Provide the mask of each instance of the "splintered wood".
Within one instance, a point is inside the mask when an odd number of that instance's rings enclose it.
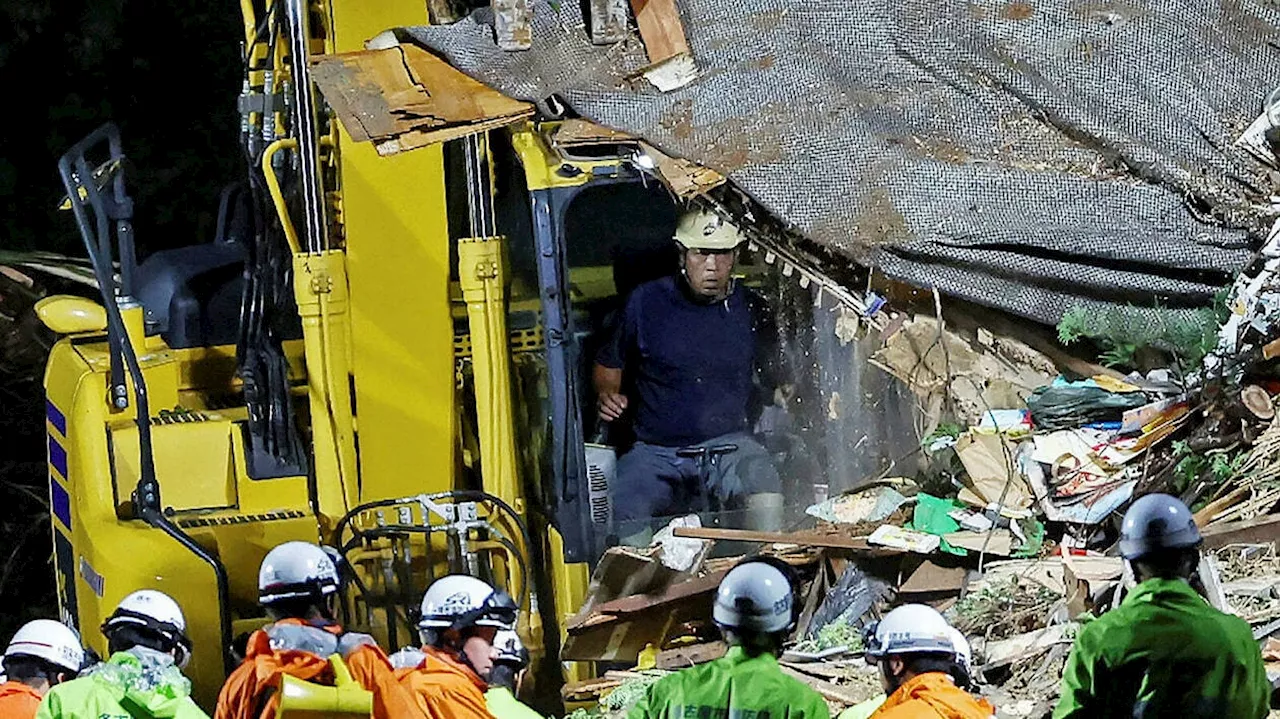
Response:
[[[643,72],[644,77],[662,92],[668,92],[684,86],[696,79],[697,72],[686,36],[683,23],[673,0],[631,0],[631,5],[641,37],[646,48],[650,64]]]
[[[532,116],[534,105],[511,99],[467,76],[424,49],[413,45],[397,45],[387,48],[323,56],[313,59],[312,78],[352,139],[358,142],[372,141],[380,155],[388,155],[504,126]]]

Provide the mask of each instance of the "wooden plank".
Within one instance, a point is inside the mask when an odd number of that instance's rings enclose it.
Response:
[[[631,5],[641,37],[645,45],[650,62],[655,64],[681,54],[689,54],[690,50],[681,18],[673,0],[631,0]]]
[[[822,534],[811,532],[784,533],[702,527],[703,528],[678,528],[674,530],[675,536],[719,540],[768,543],[794,544],[822,548],[859,550],[882,556],[901,555],[902,551],[881,547],[874,547],[868,543],[866,537],[853,537],[834,534]]]
[[[794,670],[819,679],[828,680],[845,678],[850,673],[847,668],[825,662],[794,662],[779,660],[780,665],[788,667]]]
[[[723,571],[673,584],[659,594],[643,594],[628,596],[598,605],[594,608],[593,613],[611,615],[630,614],[660,608],[696,595],[714,592],[727,571]]]
[[[1213,501],[1194,514],[1194,521],[1198,526],[1203,527],[1209,523],[1215,516],[1230,508],[1250,494],[1250,487],[1239,487],[1225,496]]]
[[[837,685],[804,673],[785,665],[778,665],[783,673],[802,682],[815,690],[825,699],[843,704],[847,706],[851,706],[859,703],[865,699],[854,696]]]
[[[1203,529],[1201,533],[1204,538],[1205,547],[1212,549],[1235,543],[1262,544],[1270,543],[1280,548],[1280,515],[1271,515],[1250,520],[1237,521]]]
[[[728,645],[722,641],[715,641],[670,649],[659,652],[656,658],[656,668],[667,670],[679,670],[718,659],[726,654]]]

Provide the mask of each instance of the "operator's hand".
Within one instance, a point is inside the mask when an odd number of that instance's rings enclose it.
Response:
[[[628,399],[625,394],[617,393],[605,393],[598,396],[598,411],[601,419],[605,421],[614,421],[621,417],[627,408],[628,404]]]

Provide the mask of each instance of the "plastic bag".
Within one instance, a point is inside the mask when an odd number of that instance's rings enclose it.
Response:
[[[1036,431],[1047,431],[1078,427],[1089,423],[1120,421],[1125,410],[1141,406],[1147,403],[1147,397],[1141,392],[1113,393],[1095,385],[1081,384],[1065,384],[1043,387],[1036,389],[1026,401]]]

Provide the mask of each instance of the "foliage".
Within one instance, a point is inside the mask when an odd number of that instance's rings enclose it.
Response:
[[[988,582],[981,589],[962,598],[949,611],[953,625],[967,636],[976,634],[984,636],[990,640],[1002,639],[1044,627],[1049,610],[1053,604],[1062,598],[1060,594],[1033,580],[1021,578],[1015,575]]]
[[[1206,453],[1195,452],[1187,441],[1175,441],[1172,446],[1174,457],[1176,461],[1174,468],[1174,486],[1179,494],[1184,493],[1202,478],[1208,479],[1213,485],[1223,484],[1234,476],[1247,458],[1247,453],[1243,451]]]
[[[1227,315],[1226,303],[1228,290],[1224,288],[1215,295],[1210,306],[1189,310],[1175,310],[1158,306],[1148,307],[1112,305],[1100,311],[1074,305],[1065,312],[1057,326],[1059,341],[1064,345],[1070,345],[1085,339],[1093,340],[1100,348],[1099,361],[1109,367],[1136,368],[1138,353],[1145,348],[1154,348],[1170,354],[1176,366],[1185,372],[1199,365],[1217,343],[1219,327]]]
[[[843,616],[821,627],[814,638],[804,640],[795,644],[795,650],[808,653],[815,653],[842,646],[853,652],[860,652],[863,648],[863,641],[860,629],[851,623]]]
[[[941,422],[935,429],[921,441],[921,446],[926,449],[930,448],[934,443],[941,439],[946,438],[956,439],[966,430],[963,426],[954,422]]]
[[[600,699],[600,705],[610,712],[617,712],[628,711],[640,701],[651,685],[670,672],[653,670],[644,672],[642,676],[628,679],[608,694]]]

